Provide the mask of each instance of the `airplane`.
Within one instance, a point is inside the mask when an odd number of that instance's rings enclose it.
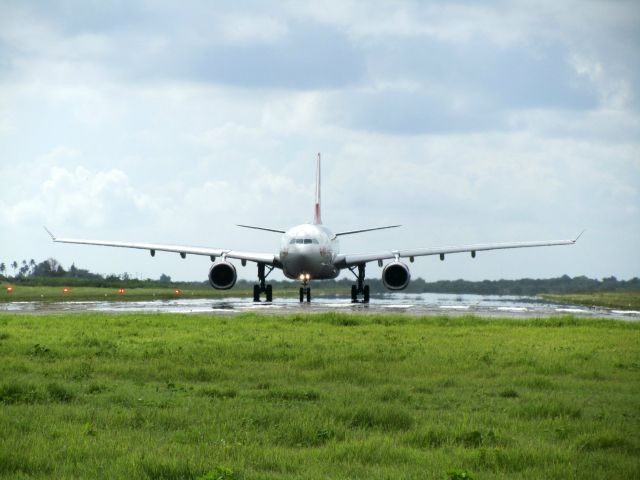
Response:
[[[368,263],[377,262],[382,269],[382,282],[387,289],[394,291],[406,289],[410,282],[410,268],[399,259],[408,259],[413,264],[415,257],[437,255],[443,261],[448,254],[468,252],[473,259],[479,251],[575,244],[582,234],[574,239],[564,240],[516,242],[390,250],[371,253],[342,254],[339,249],[339,237],[349,235],[400,227],[400,225],[392,225],[346,231],[335,233],[321,223],[321,157],[318,153],[316,171],[314,220],[310,223],[295,226],[285,231],[277,229],[250,225],[237,225],[240,227],[282,234],[279,253],[253,252],[216,248],[148,243],[59,238],[44,227],[54,242],[106,246],[148,250],[153,258],[157,251],[178,253],[184,259],[187,254],[208,256],[212,262],[208,275],[209,282],[214,289],[229,290],[236,284],[237,270],[230,260],[239,260],[244,267],[249,261],[257,264],[258,283],[253,286],[253,302],[259,302],[263,293],[267,302],[273,302],[273,287],[265,281],[273,269],[280,269],[287,278],[300,281],[299,302],[311,301],[310,280],[335,279],[342,270],[348,270],[356,277],[356,283],[351,286],[351,299],[353,303],[370,303],[370,287],[365,282],[365,268]]]

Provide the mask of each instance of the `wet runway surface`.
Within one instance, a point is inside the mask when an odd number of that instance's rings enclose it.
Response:
[[[116,313],[143,312],[188,313],[207,313],[232,315],[249,312],[269,314],[286,314],[331,312],[376,314],[391,313],[403,313],[415,315],[474,315],[490,317],[532,318],[565,315],[573,315],[578,317],[620,319],[632,321],[640,321],[640,311],[628,311],[551,303],[534,297],[467,295],[443,294],[401,294],[395,293],[372,297],[370,304],[352,304],[348,297],[317,297],[310,303],[300,303],[295,299],[277,299],[272,303],[253,303],[250,299],[233,297],[222,299],[183,299],[140,301],[22,302],[0,303],[0,312],[47,314],[75,312],[107,312]]]

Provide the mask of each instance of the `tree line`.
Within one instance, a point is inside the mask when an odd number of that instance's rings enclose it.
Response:
[[[439,293],[495,295],[534,295],[544,293],[567,293],[640,290],[640,278],[636,277],[629,280],[619,280],[613,276],[600,279],[593,279],[583,276],[572,277],[565,275],[561,277],[546,279],[490,280],[479,281],[457,280],[444,280],[428,282],[421,278],[414,278],[403,293]],[[54,257],[38,263],[34,260],[13,261],[8,266],[4,262],[0,263],[0,278],[18,284],[38,286],[51,285],[107,287],[113,288],[122,287],[132,288],[177,286],[193,288],[210,288],[208,281],[174,282],[170,276],[163,274],[157,279],[133,279],[129,273],[103,275],[79,268],[72,264],[67,271]],[[354,280],[349,278],[319,282],[319,287],[328,290],[335,290],[337,294],[348,291]],[[368,278],[367,282],[372,293],[382,293],[387,292],[380,278]],[[286,280],[271,281],[275,289],[297,288],[299,282]],[[235,288],[250,290],[255,282],[247,280],[238,280]],[[8,267],[12,269],[14,275],[9,275]]]
[[[428,282],[419,277],[411,280],[407,288],[401,292],[410,294],[429,293],[492,295],[535,295],[545,293],[583,293],[609,291],[640,291],[640,278],[635,278],[628,280],[619,280],[614,276],[601,279],[593,279],[583,276],[572,277],[565,275],[560,277],[547,279],[487,280],[480,281],[456,280],[443,280]],[[327,287],[332,284],[339,293],[348,292],[354,280],[347,278],[319,282],[321,287]],[[367,278],[371,293],[389,293],[379,278]],[[290,288],[299,284],[294,281],[273,281],[274,288]],[[255,282],[239,280],[237,285],[249,288]]]
[[[115,287],[126,286],[131,288],[142,287],[167,286],[172,283],[170,275],[161,274],[160,279],[147,279],[143,280],[134,278],[128,273],[103,275],[91,272],[87,269],[77,268],[73,263],[67,271],[55,258],[50,258],[38,263],[34,259],[10,262],[9,266],[4,262],[0,262],[0,278],[18,284],[36,286],[55,286],[59,285],[76,286],[109,287]],[[13,269],[13,276],[9,275],[9,268]],[[190,282],[179,282],[183,284],[190,284]]]

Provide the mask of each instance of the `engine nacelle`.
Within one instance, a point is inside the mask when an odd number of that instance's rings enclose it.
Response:
[[[387,264],[382,271],[382,281],[385,287],[390,290],[402,290],[406,288],[410,281],[410,272],[408,267],[403,263],[397,261]]]
[[[219,290],[227,290],[232,288],[236,284],[237,274],[234,265],[226,261],[219,261],[212,265],[209,271],[208,277],[212,287]]]

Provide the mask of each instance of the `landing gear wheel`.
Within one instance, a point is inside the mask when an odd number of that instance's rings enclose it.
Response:
[[[257,263],[258,273],[258,279],[259,283],[253,286],[253,302],[260,302],[260,297],[261,293],[265,292],[265,302],[272,302],[273,297],[271,284],[266,284],[265,280],[275,267],[261,263]],[[268,271],[266,270],[268,267]]]
[[[304,302],[305,300],[305,295],[306,297],[306,301],[308,304],[311,300],[311,291],[310,287],[306,286],[304,286],[299,288],[299,299],[300,303]]]
[[[352,303],[359,303],[358,297],[359,293],[363,295],[362,303],[369,303],[370,299],[370,289],[368,285],[364,285],[365,277],[365,268],[366,264],[362,263],[355,266],[348,267],[352,274],[353,273],[357,280],[357,284],[351,286],[351,299]],[[357,275],[356,272],[356,267],[357,269]]]

